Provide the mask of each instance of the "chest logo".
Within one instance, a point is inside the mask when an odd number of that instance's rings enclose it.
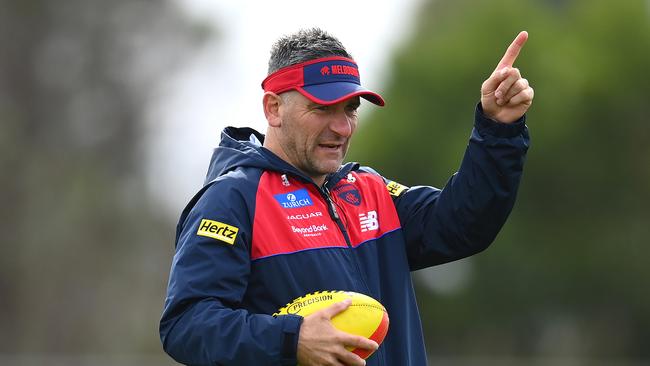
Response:
[[[281,206],[282,207],[287,209],[304,207],[313,205],[313,201],[311,199],[307,190],[303,188],[298,190],[286,193],[280,194],[275,194],[274,197]]]
[[[361,232],[373,231],[379,229],[379,225],[378,218],[376,211],[372,210],[364,214],[359,214],[359,217]]]
[[[337,196],[342,199],[346,202],[355,206],[359,206],[362,201],[360,192],[351,184],[345,184],[335,188]]]

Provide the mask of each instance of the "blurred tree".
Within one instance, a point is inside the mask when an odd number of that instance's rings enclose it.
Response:
[[[648,66],[650,62],[650,4],[643,0],[611,1],[463,1],[429,1],[420,13],[415,35],[394,58],[392,78],[385,94],[388,105],[360,126],[350,158],[378,168],[383,174],[408,185],[429,184],[440,186],[457,169],[470,131],[474,104],[478,101],[480,85],[487,78],[518,31],[527,29],[531,36],[516,63],[537,93],[528,117],[533,142],[515,210],[490,251],[466,261],[472,265],[472,278],[462,290],[448,294],[431,291],[420,282],[418,290],[429,349],[432,355],[501,355],[512,356],[626,357],[650,359],[650,351],[645,344],[650,336],[649,254],[650,222],[650,130],[646,113],[650,92]]]
[[[172,249],[174,223],[165,221],[148,200],[141,170],[144,109],[159,84],[183,63],[191,52],[196,51],[211,30],[191,22],[172,1],[118,0],[15,1],[3,0],[0,5],[0,166],[2,173],[0,188],[2,246],[4,251],[0,259],[0,353],[84,353],[160,351],[157,329]]]

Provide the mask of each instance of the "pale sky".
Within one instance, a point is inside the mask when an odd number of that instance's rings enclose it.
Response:
[[[265,76],[271,44],[280,36],[304,28],[318,26],[339,38],[358,63],[363,85],[382,94],[389,71],[386,65],[398,45],[411,34],[414,17],[421,0],[388,1],[384,0],[359,0],[344,2],[322,1],[252,1],[176,0],[193,18],[214,24],[218,34],[202,51],[193,56],[175,80],[165,85],[149,110],[147,121],[148,134],[146,162],[149,185],[156,200],[171,218],[176,219],[187,202],[202,185],[212,151],[218,145],[220,132],[226,125],[249,126],[264,132],[266,123],[261,106],[262,91],[260,85]],[[361,124],[365,113],[375,106],[366,103],[361,109]]]

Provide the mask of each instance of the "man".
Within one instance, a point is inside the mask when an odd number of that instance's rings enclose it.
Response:
[[[500,230],[513,205],[528,144],[524,114],[532,102],[533,90],[512,66],[528,35],[520,32],[491,76],[483,83],[481,101],[477,107],[474,129],[462,165],[443,190],[423,186],[407,188],[355,163],[341,165],[356,126],[360,97],[384,106],[383,97],[360,86],[358,67],[337,39],[316,28],[281,38],[273,47],[269,65],[269,75],[264,81],[263,109],[269,125],[265,136],[249,128],[225,128],[220,146],[215,150],[204,186],[183,211],[177,229],[177,242],[160,329],[164,350],[181,363],[203,365],[363,365],[367,362],[345,348],[354,347],[376,352],[366,360],[369,365],[426,365],[426,354],[410,271],[463,258],[486,249]],[[382,347],[365,338],[340,332],[331,326],[330,319],[349,306],[349,302],[339,303],[304,318],[292,315],[274,317],[269,315],[296,297],[321,290],[344,290],[364,293],[382,302],[390,317],[390,327]]]

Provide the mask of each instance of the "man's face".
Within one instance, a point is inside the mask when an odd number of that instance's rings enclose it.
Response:
[[[281,111],[282,126],[281,124],[278,138],[284,154],[290,163],[313,179],[318,183],[325,175],[335,172],[341,164],[346,154],[350,140],[357,126],[357,111],[360,104],[359,97],[353,97],[333,105],[325,106],[313,102],[297,92],[289,92],[282,96],[284,107]]]

